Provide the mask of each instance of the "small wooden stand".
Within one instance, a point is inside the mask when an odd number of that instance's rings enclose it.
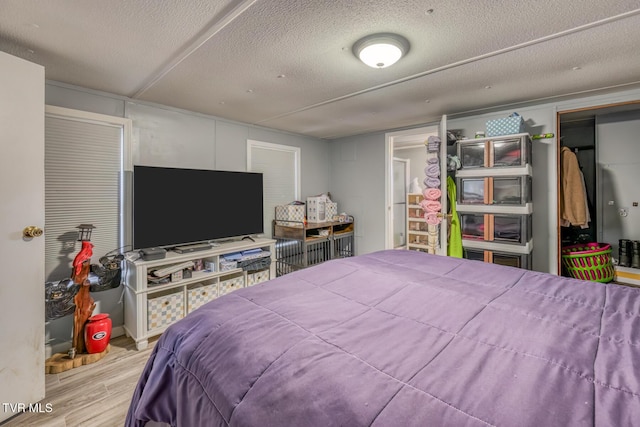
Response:
[[[77,354],[72,360],[66,353],[57,353],[45,361],[45,374],[56,374],[84,365],[94,363],[100,360],[110,352],[110,343],[103,352],[88,354],[90,353]]]

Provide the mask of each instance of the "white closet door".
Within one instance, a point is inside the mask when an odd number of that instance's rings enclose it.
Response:
[[[448,228],[447,211],[448,213],[447,192],[447,119],[446,115],[443,115],[439,125],[439,136],[441,140],[439,157],[440,155],[441,187],[441,212],[443,215],[443,219],[440,228],[440,244],[439,248],[436,252],[437,254],[446,256],[448,252]]]
[[[263,179],[264,233],[268,236],[272,236],[272,222],[275,216],[275,206],[284,205],[300,198],[300,148],[277,144],[248,140],[247,153],[247,171],[263,173]]]

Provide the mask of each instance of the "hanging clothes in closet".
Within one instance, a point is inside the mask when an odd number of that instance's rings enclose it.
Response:
[[[460,220],[456,208],[456,186],[455,182],[451,176],[447,176],[447,188],[450,212],[450,222],[447,251],[448,256],[459,258],[463,258],[462,231],[461,232]]]
[[[586,192],[586,187],[581,169],[575,153],[567,147],[561,147],[561,179],[560,198],[561,226],[565,227],[574,226],[579,226],[583,228],[587,228],[590,221],[590,217]]]

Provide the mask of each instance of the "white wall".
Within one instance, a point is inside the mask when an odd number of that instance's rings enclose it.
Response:
[[[45,104],[132,119],[132,149],[133,163],[143,165],[242,171],[246,171],[246,143],[247,139],[301,147],[301,194],[303,198],[330,190],[329,168],[330,156],[329,142],[323,140],[240,123],[154,104],[137,102],[124,97],[84,89],[56,82],[48,81],[46,85]],[[48,352],[66,351],[72,334],[72,315],[46,323],[46,334]],[[123,306],[120,300],[122,288],[92,294],[97,304],[97,310],[109,313],[115,329],[124,324]],[[131,194],[131,177],[129,172],[124,178],[128,186],[125,190],[126,194]],[[125,233],[130,230],[131,216],[129,211],[125,219]],[[94,254],[96,259],[104,254]]]
[[[330,171],[330,187],[333,200],[338,203],[338,210],[354,216],[355,222],[355,254],[362,254],[376,250],[384,249],[385,245],[385,133],[375,133],[341,139],[331,142]]]
[[[600,116],[596,117],[597,173],[599,177],[598,200],[600,222],[599,227],[599,241],[612,244],[612,256],[618,257],[618,239],[640,240],[640,206],[633,206],[633,203],[640,204],[640,193],[637,186],[640,181],[640,110]],[[619,209],[627,210],[627,215],[622,217],[619,213]]]
[[[393,155],[398,158],[408,159],[410,163],[409,178],[410,183],[416,176],[420,185],[424,188],[423,180],[425,175],[424,170],[426,163],[426,149],[424,145],[416,147],[399,149],[395,149]]]

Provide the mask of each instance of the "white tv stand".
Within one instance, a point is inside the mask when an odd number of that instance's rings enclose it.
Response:
[[[241,240],[222,242],[210,249],[206,250],[184,253],[169,251],[164,259],[146,261],[142,260],[126,261],[126,277],[124,287],[124,323],[125,334],[135,340],[137,350],[145,349],[148,345],[148,338],[161,334],[168,326],[209,301],[240,288],[253,285],[276,277],[275,270],[275,240],[263,238],[254,238],[255,241]],[[258,248],[270,252],[271,262],[259,271],[244,271],[241,267],[224,270],[228,265],[221,267],[222,255],[245,251]],[[153,283],[148,278],[149,273],[154,269],[197,260],[215,266],[215,271],[201,270],[192,272],[190,277],[177,278],[165,283]]]

